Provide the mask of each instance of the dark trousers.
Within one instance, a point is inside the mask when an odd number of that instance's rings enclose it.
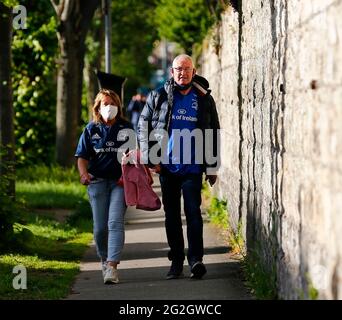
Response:
[[[187,229],[188,249],[187,258],[190,266],[197,261],[202,261],[203,257],[203,222],[200,209],[201,201],[202,174],[196,174],[178,175],[172,174],[163,170],[160,175],[160,180],[162,192],[162,198],[165,214],[165,224],[168,243],[170,247],[170,251],[168,255],[170,261],[183,261],[185,257],[184,250],[184,242],[181,215],[181,193],[183,193],[184,207],[184,212],[186,217]]]

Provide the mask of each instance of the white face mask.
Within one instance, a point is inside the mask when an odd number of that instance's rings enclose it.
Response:
[[[106,121],[114,119],[118,112],[118,107],[113,105],[101,105],[100,109],[100,113],[103,119]]]

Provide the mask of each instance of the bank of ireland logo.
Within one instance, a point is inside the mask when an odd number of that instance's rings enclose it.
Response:
[[[179,108],[178,113],[182,115],[186,114],[186,110],[184,109],[180,109]]]
[[[110,146],[108,147],[114,146],[114,142],[112,141],[107,141],[106,144],[106,146]]]

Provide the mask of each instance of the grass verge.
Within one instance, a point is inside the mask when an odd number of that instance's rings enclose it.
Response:
[[[221,200],[211,195],[208,185],[205,181],[202,188],[204,201],[203,200],[204,207],[208,215],[210,222],[219,227],[222,231],[223,235],[231,249],[231,254],[236,254],[243,255],[245,251],[245,246],[244,239],[242,233],[242,224],[240,221],[237,226],[233,226],[228,210],[226,200]]]
[[[18,236],[17,247],[6,253],[0,255],[0,276],[2,280],[0,283],[0,299],[59,299],[64,297],[68,294],[71,285],[75,276],[79,271],[79,263],[82,256],[92,238],[92,234],[89,231],[89,222],[84,221],[81,228],[73,227],[65,223],[61,223],[45,218],[41,218],[36,215],[34,220],[25,225],[17,223],[14,228]],[[27,289],[15,289],[14,282],[15,284],[17,274],[13,272],[13,268],[19,265],[26,267],[26,280],[20,280],[21,284],[26,284]]]
[[[80,260],[92,238],[92,228],[91,213],[86,194],[86,188],[80,185],[74,169],[67,170],[57,167],[50,168],[41,166],[24,170],[18,170],[17,197],[20,202],[24,201],[25,207],[18,222],[14,224],[15,237],[16,241],[0,253],[0,299],[60,299],[66,297],[70,291],[72,283],[79,270]],[[69,209],[72,216],[59,222],[54,218],[54,210],[51,210],[51,215],[40,213],[39,208],[45,208],[48,213],[50,208],[58,208]],[[17,266],[24,269],[15,270]]]

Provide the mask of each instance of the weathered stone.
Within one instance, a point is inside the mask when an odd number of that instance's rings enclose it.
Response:
[[[342,299],[342,184],[342,18],[342,0],[285,1],[279,0],[264,0],[262,7],[260,1],[243,1],[241,15],[230,9],[223,14],[221,24],[216,31],[215,40],[207,39],[208,44],[203,53],[200,73],[207,77],[211,85],[217,105],[222,128],[222,164],[219,181],[214,190],[217,196],[227,200],[234,227],[240,218],[244,223],[244,230],[248,248],[259,242],[263,248],[263,260],[270,266],[276,264],[279,297],[287,299],[310,298],[309,289],[311,285],[318,290],[320,299]]]

